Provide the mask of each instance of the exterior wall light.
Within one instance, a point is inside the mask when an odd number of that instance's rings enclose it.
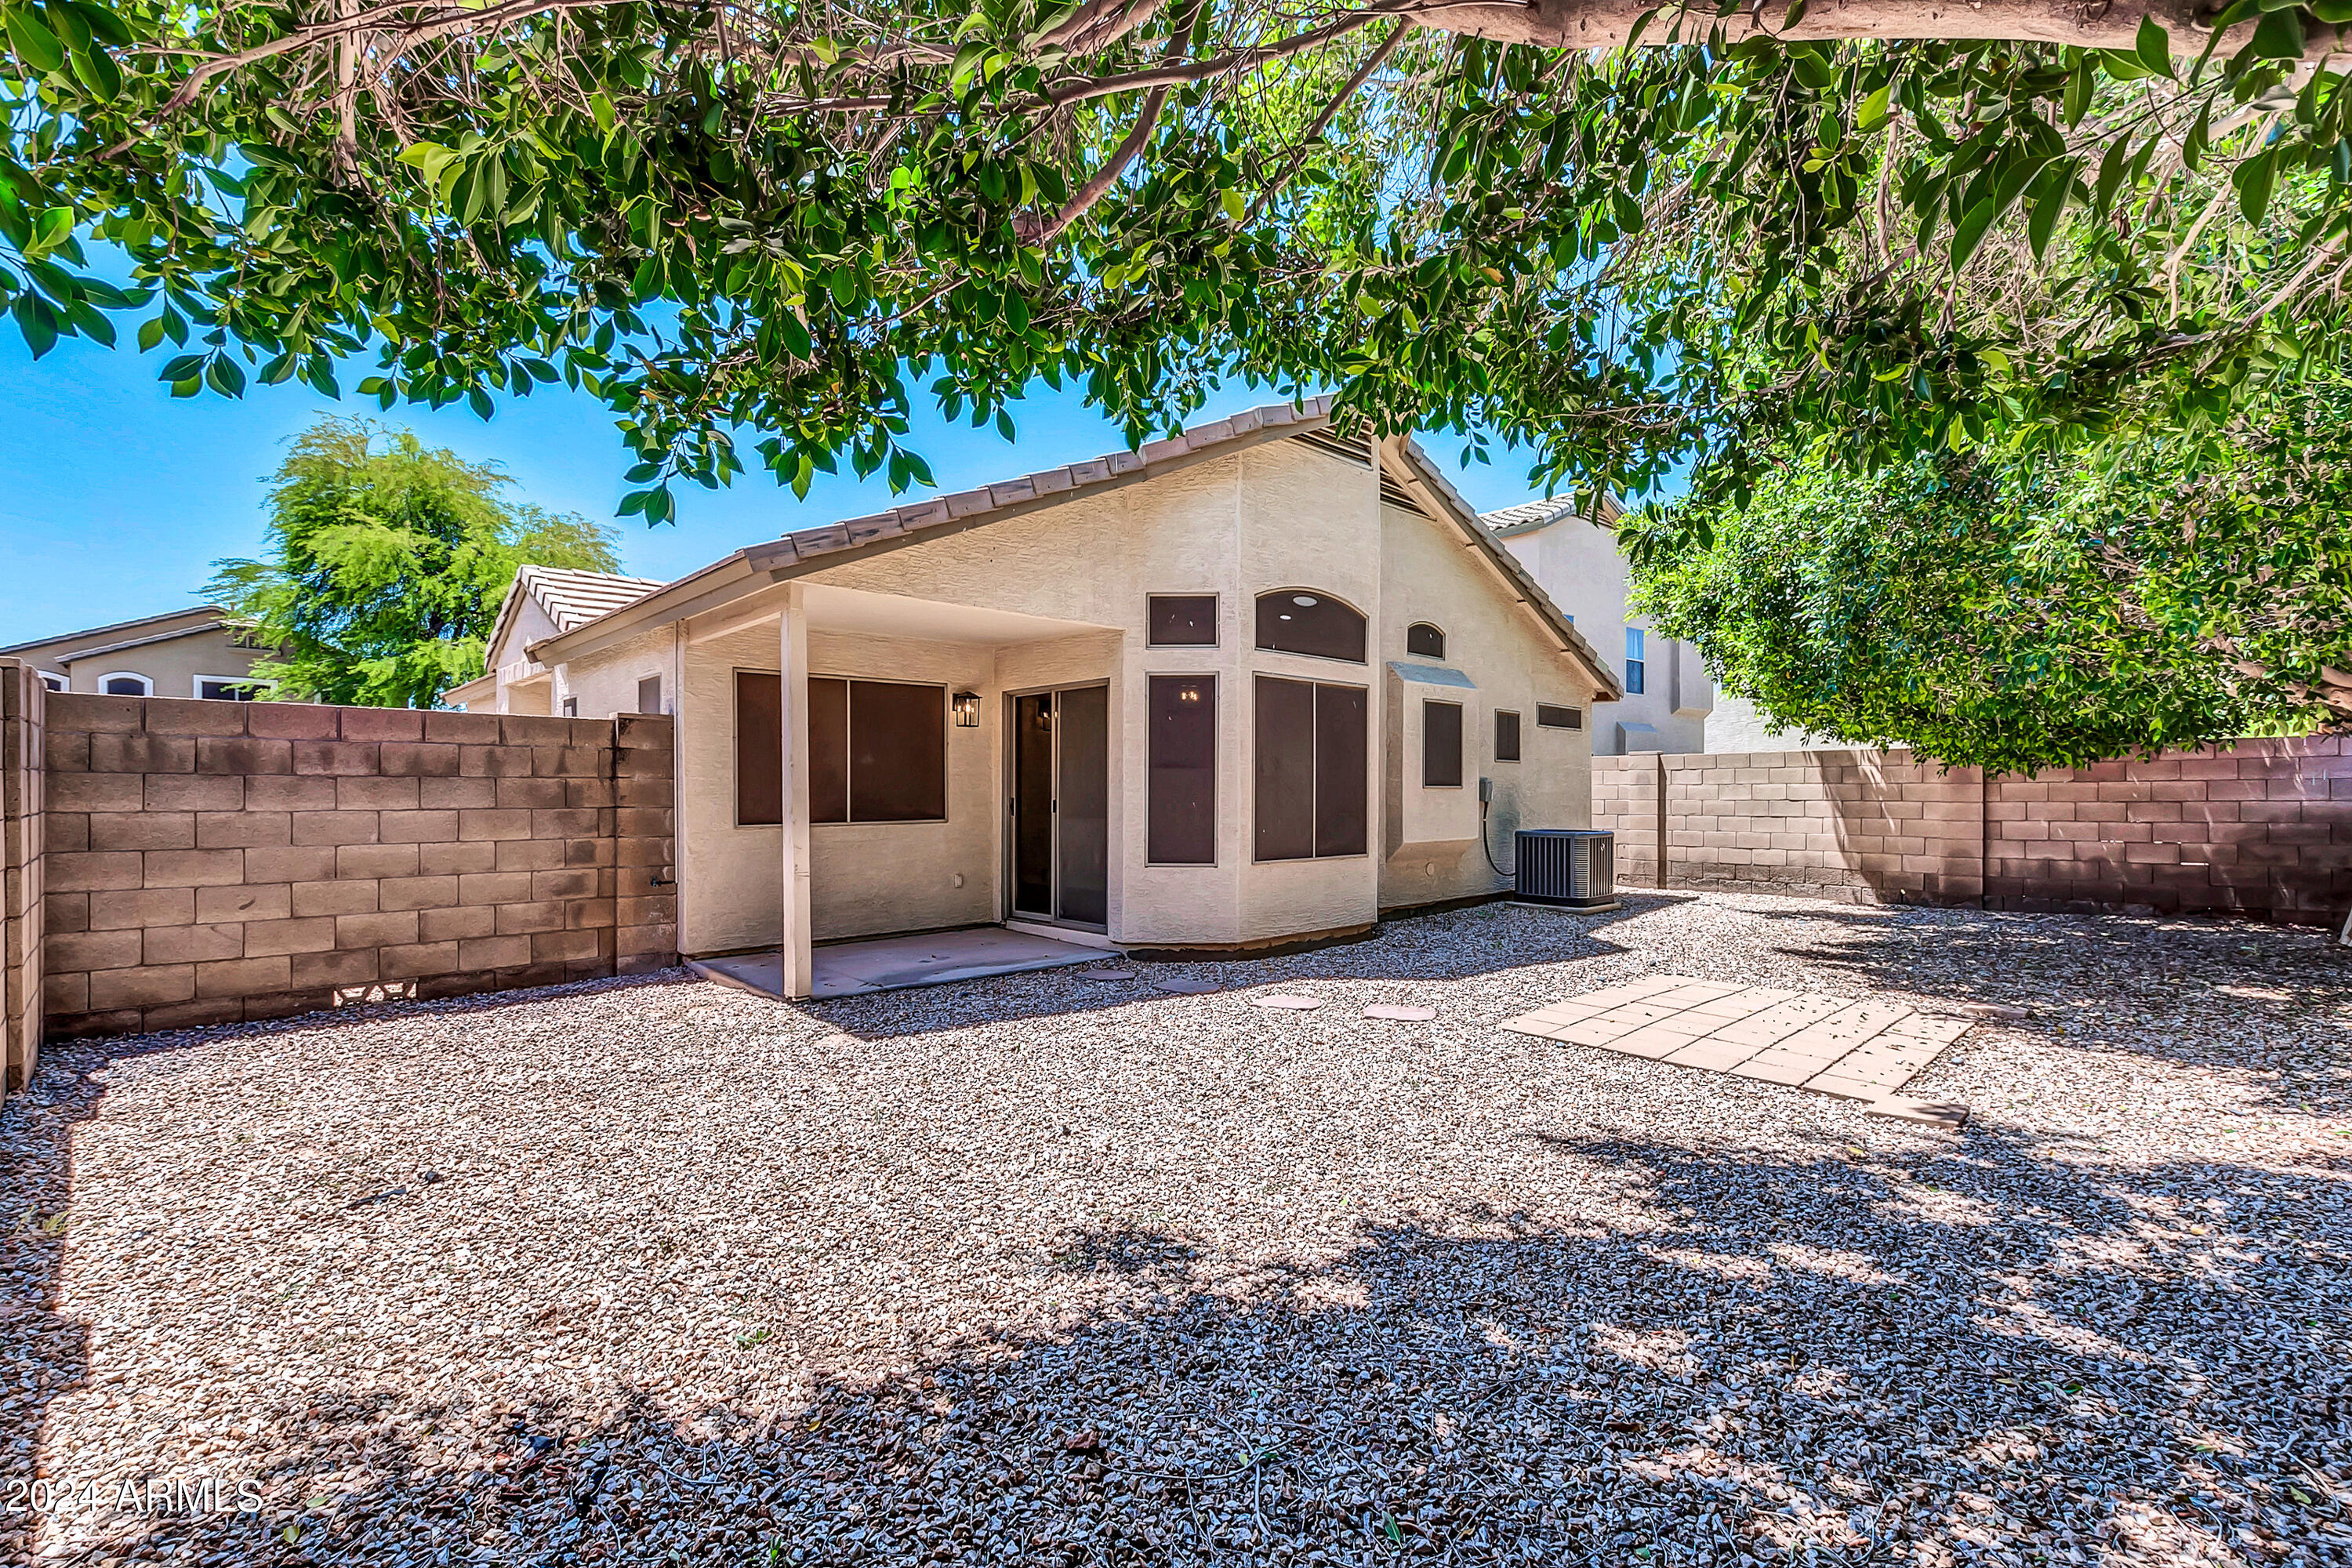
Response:
[[[950,704],[956,727],[977,728],[981,721],[981,700],[978,694],[971,691],[960,691],[953,694]]]

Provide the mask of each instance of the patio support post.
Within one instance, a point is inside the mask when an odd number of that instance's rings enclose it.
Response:
[[[808,631],[802,584],[787,583],[780,626],[780,654],[783,799],[781,880],[782,930],[781,946],[782,994],[791,1000],[812,995],[810,781],[808,756]]]

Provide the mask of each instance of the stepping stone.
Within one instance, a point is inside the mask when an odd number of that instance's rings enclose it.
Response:
[[[1925,1100],[1896,1095],[1879,1099],[1864,1107],[1865,1114],[1957,1131],[1967,1123],[1969,1114],[1967,1107],[1954,1102]]]
[[[1273,1009],[1306,1011],[1318,1009],[1324,1005],[1321,998],[1294,994],[1260,994],[1247,998],[1252,1005]]]
[[[1412,1022],[1423,1022],[1434,1019],[1437,1012],[1433,1007],[1378,1004],[1364,1006],[1361,1016],[1368,1019]]]
[[[1182,994],[1204,994],[1219,992],[1223,988],[1218,982],[1177,976],[1155,977],[1150,983],[1154,987],[1169,993]]]
[[[1078,977],[1099,981],[1128,981],[1137,977],[1137,970],[1122,968],[1091,968],[1078,971]]]

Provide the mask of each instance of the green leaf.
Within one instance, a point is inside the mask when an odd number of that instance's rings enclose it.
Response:
[[[2093,210],[2103,218],[2108,213],[2128,162],[2129,138],[2127,132],[2114,142],[2102,160],[2095,188]]]
[[[106,50],[92,47],[75,50],[71,58],[75,74],[100,101],[110,101],[120,94],[122,84],[121,71]]]
[[[152,351],[161,343],[164,335],[164,323],[160,316],[142,323],[137,335],[138,346],[142,353]]]
[[[2305,47],[2305,33],[2300,13],[2291,9],[2264,11],[2246,51],[2256,58],[2296,61],[2304,58]]]
[[[240,397],[247,383],[243,369],[226,353],[216,353],[207,362],[204,380],[224,396]]]
[[[2138,59],[2153,73],[2169,78],[2175,75],[2167,30],[2149,14],[2141,18],[2137,37],[2135,52]]]
[[[2272,195],[2280,148],[2274,145],[2263,153],[2240,163],[2232,173],[2231,179],[2239,196],[2241,210],[2248,222],[2259,224],[2267,209]]]
[[[2037,262],[2042,259],[2069,197],[2079,164],[2077,160],[2060,160],[2044,168],[2029,192],[2028,238]]]
[[[47,302],[33,293],[26,292],[16,297],[12,312],[33,359],[38,360],[53,347],[59,334],[59,325],[54,312]]]
[[[1891,84],[1881,86],[1864,98],[1859,110],[1855,128],[1857,132],[1865,133],[1876,131],[1885,124],[1890,117]]]
[[[1957,226],[1950,244],[1949,254],[1951,267],[1957,272],[1964,267],[1999,211],[1999,205],[1995,197],[1989,195],[1980,200],[1963,216]]]
[[[67,53],[55,33],[26,5],[18,5],[6,7],[5,30],[16,55],[37,74],[47,74],[64,68]]]
[[[2182,154],[2184,165],[2190,174],[2197,174],[2210,147],[2212,101],[2210,98],[2200,110],[2200,114],[2183,141]],[[2315,80],[2319,73],[2315,73]]]

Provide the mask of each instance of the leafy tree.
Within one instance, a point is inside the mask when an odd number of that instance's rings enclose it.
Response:
[[[755,462],[797,488],[843,458],[900,486],[927,477],[904,438],[917,386],[950,414],[1012,427],[1007,405],[1034,381],[1076,385],[1138,437],[1181,419],[1221,376],[1341,390],[1343,416],[1392,427],[1492,429],[1533,449],[1538,478],[1638,490],[1694,460],[1735,488],[1756,477],[1759,429],[1804,429],[1857,468],[2005,439],[2062,449],[2140,421],[2210,423],[2273,382],[2326,369],[2340,353],[2352,150],[2337,31],[2352,0],[2234,0],[2216,16],[2184,0],[1940,6],[1916,0],[1644,9],[1615,0],[906,0],[885,6],[634,0],[1,1],[0,297],[36,353],[71,332],[110,342],[125,315],[179,395],[299,378],[332,394],[342,360],[374,353],[362,395],[479,409],[560,379],[602,397],[637,461],[625,511],[669,518],[674,480],[722,484]],[[2050,311],[1953,309],[1980,256],[2027,254]]]
[[[1701,498],[1627,521],[1637,571],[1633,602],[1664,634],[1697,642],[1725,690],[1751,699],[1776,721],[1869,744],[1906,743],[1942,762],[2016,773],[2149,750],[2352,722],[2352,381],[2336,377],[2260,399],[2217,431],[2117,438],[2085,454],[2002,458],[1990,450],[1915,458],[1860,479],[1827,458],[1783,442],[1748,502]]]
[[[377,706],[433,707],[448,688],[483,673],[486,635],[519,568],[525,563],[615,571],[614,531],[607,526],[508,501],[500,493],[513,482],[494,465],[467,463],[448,450],[426,448],[412,433],[352,418],[324,417],[295,438],[274,482],[265,557],[221,561],[206,593],[250,626],[256,640],[279,651],[255,668],[276,699]]]

